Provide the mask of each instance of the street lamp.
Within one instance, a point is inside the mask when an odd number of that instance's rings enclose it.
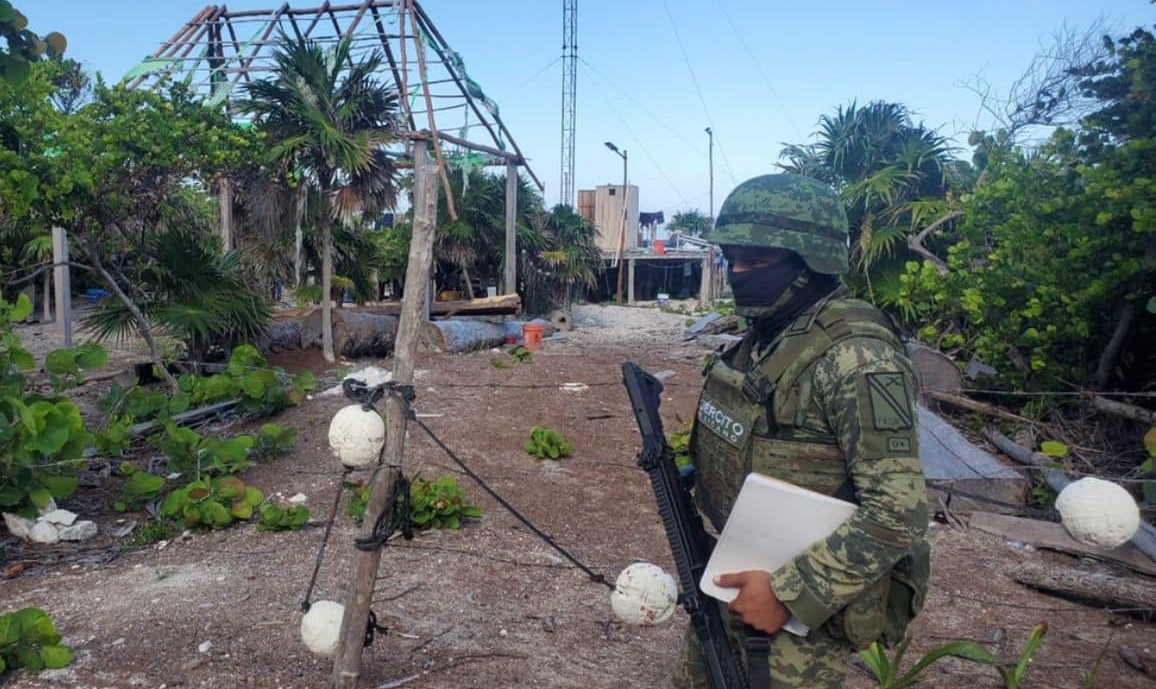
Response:
[[[709,201],[710,207],[708,221],[708,232],[713,229],[714,223],[714,189],[713,166],[713,132],[711,127],[707,127],[704,132],[708,134],[709,147],[708,145],[709,175]]]
[[[628,158],[626,149],[620,150],[613,142],[606,141],[605,146],[613,152],[621,157],[623,162],[623,176],[622,191],[620,201],[623,207],[620,235],[616,259],[618,266],[617,286],[615,299],[617,303],[622,303],[622,299],[624,272],[622,264],[627,227],[628,199]]]

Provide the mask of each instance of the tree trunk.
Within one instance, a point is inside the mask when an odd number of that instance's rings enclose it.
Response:
[[[333,311],[331,303],[331,298],[333,271],[333,247],[331,221],[326,218],[321,221],[322,273],[321,298],[322,314],[321,331],[323,356],[327,362],[334,363],[336,359],[334,351],[333,330]]]
[[[1125,578],[1079,568],[1031,562],[1022,562],[1007,569],[1008,575],[1015,581],[1046,592],[1076,597],[1114,607],[1134,609],[1156,609],[1156,587],[1132,577]]]
[[[445,353],[462,353],[502,345],[506,336],[506,329],[503,325],[485,321],[463,320],[446,320],[442,321],[428,321],[421,324],[419,332],[420,341],[426,347]]]
[[[1095,390],[1100,391],[1105,388],[1114,368],[1125,339],[1135,319],[1137,305],[1133,302],[1128,302],[1121,307],[1116,326],[1111,338],[1100,355],[1097,368],[1093,378],[1093,385]]]

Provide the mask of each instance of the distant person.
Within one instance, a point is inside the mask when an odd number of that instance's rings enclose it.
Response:
[[[867,302],[851,298],[837,276],[848,269],[848,223],[839,195],[819,181],[793,174],[770,174],[744,181],[724,201],[711,239],[722,247],[737,314],[748,319],[745,336],[708,366],[691,440],[695,469],[695,496],[698,507],[717,529],[722,529],[747,473],[756,472],[859,504],[856,514],[830,535],[775,572],[747,571],[724,574],[715,583],[740,592],[730,605],[732,645],[745,656],[742,622],[771,637],[767,661],[774,689],[835,689],[844,685],[849,654],[882,638],[896,644],[921,606],[929,570],[928,509],[919,449],[915,402],[916,380],[904,346],[887,317]],[[708,686],[698,637],[689,629],[668,685],[675,689]],[[766,524],[767,531],[792,528],[790,524]]]

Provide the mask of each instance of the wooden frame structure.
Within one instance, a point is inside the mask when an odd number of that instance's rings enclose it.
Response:
[[[274,49],[284,36],[332,44],[348,36],[353,60],[376,50],[383,54],[388,73],[384,76],[397,87],[405,129],[400,137],[411,150],[413,138],[432,140],[434,153],[447,194],[446,160],[457,159],[470,166],[505,165],[507,173],[505,264],[503,294],[516,292],[515,221],[517,215],[515,179],[521,166],[540,190],[545,190],[500,117],[498,106],[467,73],[463,57],[451,48],[417,0],[374,0],[337,5],[327,2],[317,7],[295,8],[285,3],[274,9],[229,11],[225,5],[207,5],[124,78],[131,88],[149,88],[167,79],[184,80],[210,104],[225,106],[238,95],[238,85],[272,74]],[[437,125],[456,118],[448,133]],[[223,227],[227,247],[231,245],[231,228]],[[222,196],[228,196],[228,185],[223,185]],[[450,196],[450,214],[456,216]],[[442,143],[454,147],[443,151]],[[222,198],[222,209],[230,199]]]

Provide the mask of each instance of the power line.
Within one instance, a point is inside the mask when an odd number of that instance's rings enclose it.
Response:
[[[662,165],[658,163],[643,142],[642,138],[637,135],[615,107],[613,102],[599,87],[596,81],[590,82],[602,97],[606,103],[607,108],[615,117],[642,150],[644,155],[669,185],[671,189],[685,204],[685,197],[666,173]],[[583,66],[588,66],[583,60]]]

